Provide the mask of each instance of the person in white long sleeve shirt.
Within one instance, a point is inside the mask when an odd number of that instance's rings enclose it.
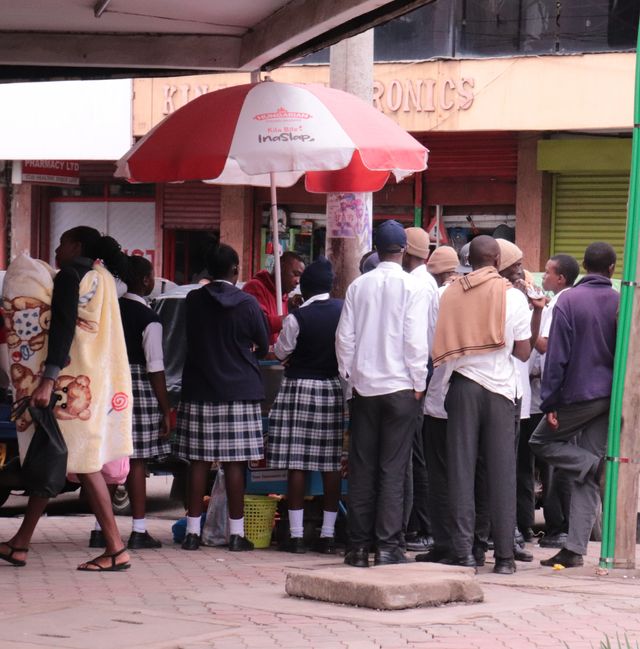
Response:
[[[406,562],[402,548],[403,486],[411,451],[416,419],[421,409],[427,378],[428,346],[424,315],[428,306],[426,286],[402,270],[401,262],[407,236],[401,225],[394,221],[386,221],[376,231],[376,246],[381,262],[376,269],[358,278],[349,286],[336,335],[336,352],[340,374],[353,390],[349,460],[349,521],[350,547],[344,563],[367,568],[369,551],[376,546],[375,565]]]

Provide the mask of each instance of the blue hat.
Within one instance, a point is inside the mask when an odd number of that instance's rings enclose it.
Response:
[[[406,247],[407,243],[406,231],[401,224],[394,220],[389,220],[384,222],[376,229],[375,238],[375,247],[379,253],[388,253],[399,252]]]
[[[320,256],[318,259],[306,267],[300,278],[300,288],[302,292],[313,295],[330,292],[332,287],[335,276],[333,272],[332,265],[326,257]]]

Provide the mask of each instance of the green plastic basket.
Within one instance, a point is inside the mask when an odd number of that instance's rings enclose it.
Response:
[[[246,538],[252,542],[256,548],[266,548],[270,546],[276,510],[279,499],[271,496],[255,495],[244,495],[244,520],[245,534]]]

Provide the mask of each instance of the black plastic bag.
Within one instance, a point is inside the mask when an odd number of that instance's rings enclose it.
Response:
[[[29,410],[34,423],[35,431],[24,460],[21,471],[24,485],[30,495],[49,498],[57,496],[65,487],[67,470],[67,447],[53,412],[53,408],[58,396],[53,395],[50,405],[44,408],[25,405]]]

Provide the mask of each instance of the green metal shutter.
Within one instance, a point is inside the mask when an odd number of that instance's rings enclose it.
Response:
[[[618,256],[616,276],[621,276],[626,223],[629,182],[629,175],[624,174],[591,174],[585,175],[555,174],[553,186],[553,216],[551,250],[552,254],[564,253],[572,255],[581,263],[586,246],[595,241],[606,241],[614,247]]]

